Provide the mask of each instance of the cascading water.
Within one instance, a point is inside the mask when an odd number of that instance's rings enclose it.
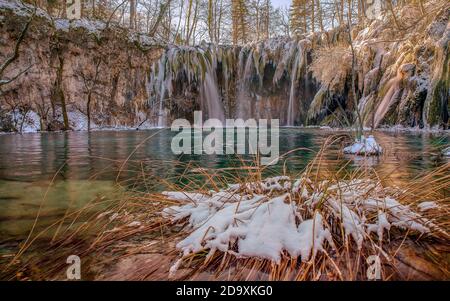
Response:
[[[391,80],[388,84],[390,87],[374,114],[374,127],[378,127],[378,126],[388,111],[392,103],[399,88],[399,79],[396,77]]]
[[[286,125],[288,126],[292,126],[294,125],[295,117],[295,110],[294,105],[296,92],[295,94],[295,86],[297,82],[297,77],[299,64],[301,59],[301,51],[299,51],[295,57],[295,58],[291,73],[290,72],[291,80],[289,97],[289,101],[287,113],[287,120]]]
[[[275,118],[283,120],[281,124],[293,126],[297,115],[296,103],[298,98],[297,86],[300,79],[300,71],[305,63],[305,47],[304,42],[283,38],[279,38],[245,46],[241,48],[224,47],[204,44],[196,47],[173,47],[167,50],[152,73],[156,83],[152,85],[153,104],[158,112],[158,126],[164,126],[166,122],[166,105],[169,99],[171,108],[176,107],[183,112],[187,105],[191,107],[190,111],[201,109],[204,113],[204,118],[213,118],[224,121],[226,117],[247,119],[252,118],[258,119],[262,118],[267,119]],[[176,89],[172,89],[172,83]],[[290,77],[290,81],[285,80]]]
[[[286,37],[279,37],[241,46],[234,46],[203,44],[194,47],[180,46],[171,46],[152,70],[152,80],[149,103],[154,117],[158,115],[158,125],[163,126],[169,119],[180,118],[193,118],[193,111],[202,110],[206,118],[215,118],[223,121],[226,118],[279,119],[281,125],[294,126],[298,124],[318,124],[334,126],[350,126],[356,120],[350,81],[351,63],[351,52],[347,40],[348,33],[344,26],[329,32],[304,36],[299,39]],[[418,118],[421,106],[424,106],[423,120],[429,118],[431,108],[445,107],[444,103],[432,106],[445,91],[446,80],[441,79],[444,70],[436,76],[435,84],[430,84],[429,64],[418,66],[418,73],[404,80],[402,73],[390,83],[391,72],[404,62],[409,64],[409,57],[387,49],[378,47],[374,48],[366,44],[367,36],[363,34],[356,37],[354,47],[357,55],[371,59],[365,60],[358,59],[356,95],[362,97],[359,103],[359,109],[366,124],[378,126],[391,111],[397,117],[386,121],[418,124]],[[408,110],[393,112],[392,107],[397,99],[401,108],[408,107]],[[422,97],[426,97],[425,105],[420,104]],[[374,38],[378,35],[377,30],[373,30]],[[433,93],[437,86],[439,94]],[[411,107],[411,103],[417,103],[417,106]],[[406,66],[404,72],[409,73]]]
[[[252,99],[249,95],[248,86],[254,69],[253,66],[253,52],[254,51],[250,50],[246,57],[246,50],[244,49],[240,51],[239,56],[238,75],[239,81],[236,88],[237,90],[237,98],[236,100],[237,104],[236,111],[236,115],[238,118],[245,119],[252,117],[251,114],[251,103]]]
[[[154,80],[150,93],[153,106],[158,105],[158,119],[157,123],[159,127],[167,126],[167,118],[166,99],[173,100],[174,93],[178,93],[175,98],[181,102],[179,108],[184,105],[183,101],[190,92],[197,94],[200,101],[200,107],[205,113],[205,117],[218,119],[223,122],[225,121],[225,114],[221,95],[219,91],[217,76],[217,64],[216,49],[212,47],[206,49],[200,47],[174,47],[169,49],[159,60],[157,68],[153,67],[151,76]],[[175,83],[178,89],[174,92],[173,83]]]
[[[212,118],[220,120],[223,124],[225,121],[225,115],[223,105],[219,91],[217,82],[216,71],[215,59],[213,59],[212,62],[205,60],[206,64],[206,69],[204,74],[203,85],[202,89],[200,91],[200,96],[202,103],[202,107],[206,109],[206,117],[211,119]]]
[[[159,86],[159,102],[158,119],[157,123],[158,127],[164,127],[166,124],[165,119],[164,104],[165,88],[164,71],[164,63],[165,57],[164,57],[159,61],[157,82],[160,83]]]
[[[306,40],[301,40],[295,45],[289,46],[295,51],[289,54],[288,60],[292,60],[292,57],[294,57],[294,61],[292,65],[292,68],[289,74],[291,79],[290,85],[289,96],[289,101],[287,109],[287,115],[286,126],[295,126],[295,120],[297,116],[296,112],[300,111],[297,106],[298,106],[298,95],[298,91],[297,87],[300,77],[304,82],[305,86],[309,85],[308,84],[308,78],[305,73],[303,77],[301,77],[301,71],[302,69],[306,70],[307,68],[306,63],[307,65],[306,53],[310,46],[309,42]]]
[[[378,127],[389,110],[389,109],[394,102],[396,98],[397,94],[400,90],[400,84],[403,79],[412,73],[415,67],[413,64],[404,64],[398,68],[396,76],[388,82],[387,86],[389,88],[383,99],[377,108],[374,115],[374,128]]]

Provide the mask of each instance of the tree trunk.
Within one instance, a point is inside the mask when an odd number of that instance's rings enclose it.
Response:
[[[351,83],[351,91],[355,107],[356,114],[357,120],[355,125],[356,133],[356,137],[359,141],[363,133],[363,122],[361,114],[359,111],[359,100],[357,95],[356,86],[356,70],[357,60],[355,50],[353,45],[352,32],[351,34],[352,28],[352,17],[351,0],[348,0],[348,31],[349,43],[351,47],[352,58]]]
[[[399,23],[397,17],[393,8],[392,2],[391,0],[387,0],[388,7],[393,17],[394,22],[397,28],[397,29],[402,30],[402,28]]]
[[[92,92],[90,91],[88,92],[87,109],[87,117],[88,129],[88,133],[91,129],[91,102],[92,96],[91,98]]]
[[[130,0],[130,22],[129,26],[131,29],[135,29],[136,10],[136,0]]]
[[[60,54],[58,54],[59,63],[59,67],[57,71],[57,78],[56,85],[57,83],[56,90],[57,88],[56,94],[60,102],[61,106],[64,124],[64,130],[68,130],[70,129],[69,122],[66,105],[64,93],[62,86],[62,77],[64,65],[64,60]]]
[[[208,34],[211,42],[214,43],[215,43],[215,37],[214,35],[215,29],[213,25],[214,24],[213,19],[214,19],[213,4],[213,0],[208,0],[208,15],[207,20],[208,30]]]
[[[322,9],[321,5],[320,0],[318,0],[316,1],[317,7],[317,12],[319,20],[319,24],[321,32],[324,32],[323,17],[322,13]]]

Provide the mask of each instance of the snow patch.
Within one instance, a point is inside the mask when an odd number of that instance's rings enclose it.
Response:
[[[40,127],[40,119],[39,115],[35,112],[30,110],[30,111],[25,112],[22,110],[16,109],[6,114],[11,121],[14,130],[20,133],[35,133],[41,130]]]
[[[376,224],[368,225],[368,232],[376,232],[380,241],[383,239],[383,234],[384,230],[387,230],[388,233],[391,227],[391,226],[385,213],[381,211],[379,211],[378,214],[378,223]]]
[[[8,0],[0,0],[0,10],[8,10],[12,11],[15,15],[26,17],[31,16],[34,10],[34,6],[27,4],[25,4],[21,2],[13,0],[12,1]],[[37,7],[36,12],[36,16],[42,17],[50,20],[50,16],[43,10]]]
[[[131,222],[126,226],[131,227],[139,227],[141,226],[141,222],[137,221],[132,221],[134,222]]]
[[[90,33],[98,35],[106,26],[107,25],[103,22],[94,20],[90,20],[82,18],[83,19],[76,19],[72,20],[64,19],[59,19],[55,20],[55,27],[56,29],[61,31],[68,32],[72,29],[83,29]]]
[[[77,111],[69,111],[67,112],[69,123],[70,128],[76,131],[86,131],[88,128],[88,120],[86,115],[81,112]],[[91,128],[95,128],[96,126],[91,119]],[[63,122],[62,118],[60,121]]]

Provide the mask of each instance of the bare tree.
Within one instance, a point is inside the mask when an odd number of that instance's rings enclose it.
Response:
[[[247,30],[248,24],[247,19],[248,15],[248,11],[246,3],[244,0],[232,0],[232,38],[233,44],[246,43],[248,38],[247,35]]]
[[[129,1],[130,9],[130,16],[129,20],[130,22],[129,26],[131,29],[135,29],[136,21],[136,0],[131,0]]]
[[[10,83],[15,80],[30,69],[32,67],[30,66],[23,70],[18,72],[17,74],[10,78],[3,78],[3,75],[6,69],[19,57],[19,53],[20,47],[23,41],[31,23],[35,15],[35,11],[34,11],[28,20],[21,32],[15,44],[14,48],[13,53],[6,58],[5,62],[0,65],[0,91],[1,93],[1,88],[2,86]]]
[[[352,0],[347,0],[348,8],[348,13],[347,21],[348,27],[348,34],[349,42],[351,50],[352,57],[351,74],[351,88],[352,96],[355,107],[356,117],[357,119],[355,124],[356,126],[356,138],[359,140],[363,134],[363,122],[361,114],[359,110],[359,101],[356,89],[356,74],[357,58],[354,47],[353,43],[352,34]]]
[[[94,58],[94,68],[92,72],[88,72],[80,71],[80,75],[83,81],[85,90],[84,92],[86,95],[86,109],[85,113],[87,117],[88,127],[88,131],[92,130],[91,129],[91,112],[93,101],[93,97],[96,92],[97,85],[99,84],[100,64],[101,66],[102,60],[100,57]]]

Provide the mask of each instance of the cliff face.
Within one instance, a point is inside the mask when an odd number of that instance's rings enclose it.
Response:
[[[25,72],[9,84],[1,86],[0,113],[0,126],[4,131],[43,130],[55,130],[64,128],[64,114],[71,129],[87,129],[87,114],[91,116],[91,127],[124,126],[152,126],[155,119],[148,105],[147,87],[151,63],[160,56],[160,49],[153,40],[145,36],[139,36],[122,29],[94,21],[80,20],[70,22],[64,19],[52,20],[44,11],[38,10],[31,23],[19,50],[19,56],[5,71],[2,77],[6,79],[11,78],[20,72]],[[0,63],[14,52],[14,47],[22,30],[32,14],[31,8],[14,2],[1,1],[0,10]]]

